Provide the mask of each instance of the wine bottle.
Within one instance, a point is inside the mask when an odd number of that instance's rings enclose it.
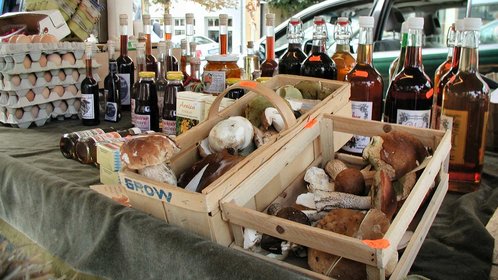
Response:
[[[168,83],[165,94],[164,101],[162,116],[163,125],[162,126],[162,131],[168,135],[177,135],[176,111],[176,107],[177,93],[184,90],[183,83],[182,85],[183,76],[180,71],[171,71],[167,73],[167,79]]]
[[[133,60],[128,56],[128,18],[126,14],[120,14],[120,55],[117,59],[118,71],[118,75],[120,78],[120,90],[121,106],[122,110],[129,111],[131,108],[131,101],[132,87],[135,81],[134,64]]]
[[[172,50],[172,42],[170,41],[165,41],[166,47],[165,67],[165,71],[166,73],[170,71],[178,71],[179,67],[177,58],[173,55]]]
[[[139,41],[136,48],[137,50],[137,74],[138,74],[145,71],[146,64],[145,53],[145,39],[142,35],[143,35],[143,33],[139,33]],[[131,104],[131,123],[135,125],[135,117],[136,101],[138,97],[138,91],[139,79],[138,75],[135,83],[134,83],[132,87]]]
[[[166,43],[162,41],[158,43],[158,64],[157,62],[158,70],[158,76],[156,80],[156,88],[157,92],[158,108],[160,119],[159,121],[160,129],[162,129],[162,118],[161,114],[163,110],[164,96],[165,96],[167,84],[165,66],[167,52]]]
[[[339,17],[336,22],[334,29],[334,37],[336,44],[336,48],[335,52],[332,56],[332,59],[335,63],[337,70],[337,80],[343,81],[345,76],[354,66],[356,62],[354,57],[350,53],[351,46],[350,45],[350,41],[352,34],[352,29],[350,21],[347,17]]]
[[[424,71],[422,59],[422,36],[424,19],[419,17],[412,17],[407,20],[408,36],[408,40],[405,59],[401,72],[397,74],[389,86],[385,102],[384,114],[383,118],[385,122],[394,123],[422,128],[430,128],[431,112],[433,101],[433,94],[432,83],[430,79]]]
[[[117,63],[114,57],[115,48],[114,43],[111,39],[108,43],[109,65],[109,71],[108,75],[104,78],[104,95],[106,102],[104,120],[111,122],[119,122],[121,119],[121,108],[120,89],[121,91],[120,82],[120,78],[117,74]]]
[[[157,77],[157,59],[152,54],[152,49],[151,36],[152,28],[150,16],[151,15],[145,14],[142,16],[144,28],[146,41],[145,47],[146,45],[146,71],[153,72],[154,72],[156,77]]]
[[[227,55],[228,53],[228,15],[226,14],[220,14],[219,17],[219,50],[221,55]]]
[[[271,77],[277,74],[277,70],[278,64],[275,58],[275,37],[274,28],[275,14],[267,13],[266,16],[265,31],[266,29],[266,59],[262,63],[260,67],[261,71],[261,77]]]
[[[396,75],[401,71],[403,67],[406,54],[406,48],[408,40],[408,34],[407,23],[406,21],[402,23],[401,28],[400,52],[399,56],[395,58],[391,64],[390,63],[389,74],[389,84],[393,80]]]
[[[94,125],[98,125],[100,122],[99,95],[99,90],[97,81],[93,78],[92,71],[92,66],[93,50],[94,44],[90,42],[85,42],[85,49],[86,57],[85,61],[86,71],[86,75],[85,79],[81,82],[81,103],[80,112],[82,120],[83,125],[93,126]]]
[[[279,61],[278,70],[279,74],[286,74],[299,75],[300,71],[301,65],[306,58],[306,56],[302,50],[301,47],[303,35],[302,28],[302,21],[298,18],[291,18],[288,25],[287,30],[288,47],[287,51],[283,54]]]
[[[490,97],[488,85],[482,79],[478,71],[479,51],[479,31],[483,21],[479,18],[465,18],[463,22],[464,28],[462,35],[461,53],[458,72],[443,89],[443,96],[441,126],[452,131],[452,145],[450,153],[449,172],[449,190],[463,192],[470,192],[478,189],[481,180],[484,158],[486,130],[488,117]]]
[[[189,65],[190,57],[189,53],[191,53],[191,52],[186,50],[188,49],[187,41],[186,39],[182,39],[180,44],[181,46],[180,66],[180,71],[182,72],[184,81],[188,78],[189,74],[188,76],[187,68]]]
[[[167,40],[172,40],[173,24],[172,14],[164,14],[164,25],[163,23],[164,31],[164,39]]]

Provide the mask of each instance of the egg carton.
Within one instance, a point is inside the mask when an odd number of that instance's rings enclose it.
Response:
[[[22,108],[12,108],[0,106],[0,122],[6,124],[10,125],[14,127],[22,128],[26,128],[30,127],[33,123],[37,126],[42,126],[49,120],[51,116],[48,112],[51,106],[54,106],[50,103],[44,104],[31,106],[27,106]]]
[[[85,69],[81,68],[80,69],[74,68],[67,68],[63,69],[54,69],[49,71],[45,71],[32,73],[25,73],[13,75],[0,73],[0,92],[7,91],[15,91],[28,90],[40,87],[50,87],[59,85],[63,85],[80,84],[86,77]],[[96,81],[100,81],[100,77],[96,72],[93,76]]]
[[[61,120],[68,118],[74,119],[79,117],[79,111],[81,104],[81,102],[79,98],[71,98],[73,99],[64,100],[60,100],[52,102],[53,108],[53,110],[50,117],[55,118]]]
[[[15,63],[22,63],[25,56],[29,54],[33,61],[38,61],[41,54],[49,54],[56,53],[63,54],[71,51],[76,59],[81,59],[83,56],[85,48],[85,44],[80,42],[55,42],[53,43],[8,43],[0,45],[0,57],[4,56],[7,57],[12,57]]]
[[[82,69],[86,68],[84,60],[80,59],[74,61],[74,64],[70,57],[65,58],[61,57],[57,54],[50,54],[46,59],[48,60],[42,64],[38,61],[34,61],[27,67],[22,63],[15,63],[11,60],[2,60],[0,57],[0,73],[5,74],[12,75],[24,73],[28,73],[41,72],[59,69],[75,68]],[[94,60],[92,60],[92,69],[96,69],[102,66]],[[59,56],[59,58],[56,57]]]
[[[39,89],[29,92],[25,96],[20,96],[13,92],[3,93],[0,94],[0,105],[4,106],[8,106],[10,108],[21,108],[26,106],[30,106],[42,104],[49,102],[55,102],[55,101],[79,98],[81,97],[81,91],[74,85],[70,85],[65,87],[57,86],[51,89],[47,88],[43,88],[41,94]]]

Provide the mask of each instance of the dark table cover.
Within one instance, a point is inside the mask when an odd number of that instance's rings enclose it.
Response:
[[[60,154],[58,143],[63,133],[85,129],[78,120],[54,121],[38,128],[23,129],[0,127],[0,217],[54,255],[64,260],[79,271],[112,279],[297,279],[303,276],[231,249],[222,247],[177,227],[168,225],[161,221],[133,209],[124,207],[90,190],[87,186],[100,183],[97,168],[66,159]],[[423,275],[432,279],[488,279],[494,243],[493,239],[485,229],[485,225],[498,205],[497,171],[498,157],[494,154],[487,154],[482,186],[477,192],[464,195],[449,193],[444,202],[412,268],[411,273]],[[127,115],[122,124],[130,123]],[[99,127],[109,127],[105,122]]]

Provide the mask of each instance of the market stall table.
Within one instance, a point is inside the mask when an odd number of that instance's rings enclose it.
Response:
[[[90,190],[87,186],[99,183],[99,169],[64,158],[59,151],[58,142],[63,133],[86,129],[79,120],[67,120],[62,122],[54,121],[38,128],[23,129],[0,127],[0,218],[54,255],[60,258],[79,271],[112,279],[170,279],[174,278],[257,279],[295,279],[303,276],[237,251],[222,247],[177,227],[168,225],[162,221],[140,212],[120,205]],[[478,192],[465,195],[448,193],[410,273],[423,275],[432,279],[489,279],[494,241],[485,226],[498,205],[498,155],[489,153],[486,157],[482,186]],[[115,128],[120,128],[129,123],[129,113]],[[110,123],[101,123],[101,127],[111,127]]]

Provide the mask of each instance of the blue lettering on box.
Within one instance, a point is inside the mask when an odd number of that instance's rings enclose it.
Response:
[[[167,192],[161,189],[157,189],[156,187],[147,185],[125,178],[125,184],[126,188],[134,192],[153,198],[168,202],[171,202],[172,197],[172,193],[171,192]]]

